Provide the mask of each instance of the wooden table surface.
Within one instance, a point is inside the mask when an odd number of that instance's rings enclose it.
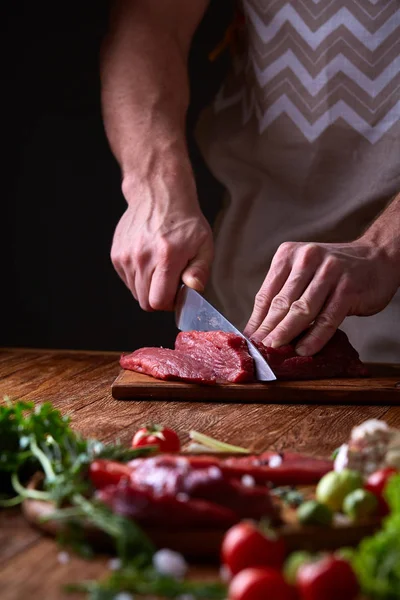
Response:
[[[37,402],[50,401],[63,412],[71,415],[73,426],[85,435],[94,436],[104,441],[118,440],[129,445],[133,433],[145,422],[162,423],[177,430],[183,442],[188,443],[188,429],[194,429],[233,443],[249,447],[256,452],[269,448],[280,450],[292,448],[302,452],[323,456],[327,455],[348,437],[352,427],[368,418],[382,418],[394,427],[400,427],[400,407],[377,406],[285,405],[235,404],[164,401],[120,401],[112,399],[110,387],[119,370],[116,353],[103,353],[47,350],[3,349],[0,353],[0,399],[5,395],[18,399],[29,399]],[[2,600],[71,600],[83,597],[62,593],[62,584],[105,575],[108,558],[87,561],[70,556],[67,564],[60,564],[59,549],[53,540],[44,538],[25,523],[18,509],[0,511],[0,596]],[[206,578],[217,573],[212,569],[196,569],[196,574]]]

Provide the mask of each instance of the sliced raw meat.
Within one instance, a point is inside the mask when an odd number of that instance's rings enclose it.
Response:
[[[95,461],[103,464],[103,477],[99,478],[99,473],[88,470],[92,483],[98,486],[97,496],[116,513],[133,518],[141,524],[167,528],[177,526],[181,528],[194,527],[227,527],[244,518],[261,519],[266,517],[273,523],[280,519],[266,484],[285,485],[308,484],[316,483],[326,473],[332,469],[332,461],[317,459],[294,453],[266,452],[258,455],[222,459],[210,456],[196,456],[164,455],[133,460],[122,469],[118,469],[118,464],[110,461]],[[107,476],[113,483],[107,486]],[[120,473],[120,479],[116,478],[116,473]]]
[[[257,486],[248,487],[239,480],[231,476],[230,472],[224,470],[217,459],[213,464],[201,467],[200,465],[192,466],[190,460],[184,457],[160,456],[137,462],[131,461],[132,472],[130,478],[130,486],[147,489],[157,496],[162,495],[193,498],[206,500],[234,510],[238,517],[244,517],[258,519],[274,516],[275,510],[268,491],[265,487]]]
[[[230,509],[212,502],[196,499],[179,498],[165,495],[154,495],[151,490],[139,488],[121,481],[118,485],[112,485],[97,492],[97,497],[108,506],[114,513],[135,519],[140,524],[152,527],[165,528],[178,527],[184,529],[190,527],[201,527],[205,526],[219,528],[229,527],[238,521],[237,514]]]
[[[195,383],[212,384],[216,382],[247,382],[254,381],[254,367],[253,360],[249,354],[246,341],[238,335],[219,331],[207,332],[190,331],[178,334],[175,344],[175,350],[159,348],[143,348],[121,358],[120,363],[123,368],[147,374],[159,379],[170,380],[178,380]],[[288,345],[276,349],[264,346],[261,342],[256,344],[279,380],[309,380],[342,377],[363,377],[368,375],[368,371],[359,358],[357,351],[353,348],[344,332],[338,330],[322,350],[312,357],[301,357],[296,354],[295,348],[298,338]]]
[[[224,382],[246,382],[254,380],[254,366],[252,357],[249,354],[246,340],[240,336],[233,333],[228,333],[220,331],[200,332],[192,331],[178,333],[175,343],[175,349],[199,361],[204,365],[213,370],[217,380]]]
[[[96,461],[98,469],[88,471],[92,482],[97,488],[97,496],[117,513],[137,519],[140,523],[164,524],[167,528],[175,524],[196,526],[205,525],[213,526],[217,523],[221,526],[227,526],[243,518],[261,519],[267,516],[271,522],[278,522],[278,511],[272,501],[269,491],[265,486],[247,485],[238,479],[232,477],[214,464],[202,467],[197,463],[195,468],[187,458],[174,456],[160,456],[141,461],[133,461],[122,469],[118,468],[119,463],[103,460]],[[99,478],[99,467],[103,474]],[[116,472],[120,477],[119,481],[115,476]],[[107,484],[107,480],[114,483]]]
[[[358,353],[350,343],[346,334],[339,329],[322,350],[313,356],[301,357],[296,354],[295,347],[299,337],[291,344],[276,349],[265,346],[261,343],[255,343],[276,375],[277,379],[284,380],[309,380],[340,377],[364,377],[368,375],[368,370],[359,359]]]
[[[329,460],[316,458],[290,452],[279,453],[271,451],[256,455],[252,455],[240,457],[233,457],[222,459],[210,456],[190,456],[162,455],[150,458],[135,459],[128,464],[142,479],[152,486],[160,486],[161,491],[166,491],[170,485],[173,490],[178,484],[175,479],[179,480],[182,473],[186,474],[193,470],[202,470],[217,467],[230,478],[240,479],[246,475],[250,475],[258,484],[270,483],[278,485],[288,485],[313,484],[318,482],[322,476],[333,469],[333,462]]]
[[[128,355],[123,355],[120,359],[120,364],[122,368],[146,374],[162,380],[179,380],[192,383],[214,384],[217,381],[213,370],[199,361],[183,353],[171,349],[157,348],[141,348]]]

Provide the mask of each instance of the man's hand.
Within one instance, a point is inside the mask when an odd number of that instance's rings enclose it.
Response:
[[[340,244],[302,243],[288,242],[281,245],[274,256],[270,269],[255,299],[254,309],[244,334],[274,348],[289,343],[311,325],[309,331],[299,343],[296,349],[299,355],[311,355],[319,351],[333,335],[346,316],[354,315],[365,316],[374,314],[385,308],[394,295],[399,285],[399,265],[389,258],[386,252],[375,244],[361,239],[351,243]]]
[[[210,226],[201,212],[196,199],[194,183],[191,179],[191,175],[181,172],[173,181],[164,179],[143,183],[128,184],[123,187],[128,203],[128,208],[120,220],[115,232],[111,254],[113,264],[119,275],[144,310],[169,310],[173,308],[174,299],[181,280],[189,286],[202,292],[206,284],[213,255],[213,241]]]
[[[186,115],[189,101],[188,58],[192,37],[208,6],[208,0],[113,0],[109,32],[103,45],[101,64],[102,102],[105,129],[112,150],[121,168],[123,182],[122,187],[128,206],[115,231],[111,255],[116,270],[145,310],[171,309],[181,279],[188,285],[202,291],[206,282],[213,251],[211,230],[199,207],[186,143]]]

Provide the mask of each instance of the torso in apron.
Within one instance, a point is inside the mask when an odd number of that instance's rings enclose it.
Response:
[[[200,118],[197,133],[200,146],[211,171],[226,188],[225,207],[216,224],[216,253],[208,296],[239,328],[243,328],[251,313],[255,296],[268,270],[272,258],[279,245],[286,241],[340,242],[353,240],[360,235],[394,196],[400,192],[400,0],[244,0],[241,6],[245,17],[243,47],[241,53],[235,57],[232,72],[211,107]],[[364,318],[350,317],[342,325],[364,360],[400,361],[400,296],[399,292],[388,308],[375,316]]]

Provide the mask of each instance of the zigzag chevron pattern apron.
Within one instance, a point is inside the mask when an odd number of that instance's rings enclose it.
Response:
[[[216,256],[208,295],[239,328],[245,326],[251,312],[255,296],[266,274],[276,249],[285,241],[344,242],[358,237],[400,190],[400,0],[242,0],[244,23],[239,53],[235,57],[231,73],[216,98],[213,106],[206,110],[199,121],[197,133],[200,147],[211,171],[227,190],[224,207],[216,226]],[[400,295],[399,291],[389,306],[376,316],[347,318],[342,326],[364,360],[400,361]]]

